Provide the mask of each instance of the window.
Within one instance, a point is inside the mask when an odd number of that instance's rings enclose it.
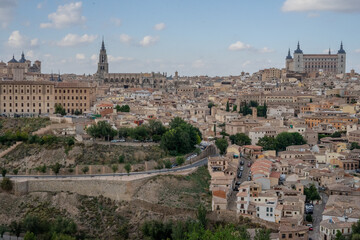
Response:
[[[289,238],[292,238],[292,234],[290,232],[289,234]]]

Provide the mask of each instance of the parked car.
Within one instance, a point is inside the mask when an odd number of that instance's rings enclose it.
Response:
[[[360,173],[360,169],[356,169],[355,171],[356,173]]]
[[[251,181],[251,175],[250,177],[249,175],[247,180],[250,181]]]
[[[250,167],[251,167],[251,162],[249,162],[247,166]]]
[[[244,165],[244,161],[242,159],[240,162],[240,165]]]
[[[309,227],[309,231],[313,231],[313,227]]]
[[[238,177],[239,178],[243,177],[242,176],[242,172],[239,172]]]
[[[244,169],[244,167],[242,165],[240,168],[240,171],[243,171]]]
[[[234,184],[237,185],[241,185],[241,183],[242,182],[238,181]]]

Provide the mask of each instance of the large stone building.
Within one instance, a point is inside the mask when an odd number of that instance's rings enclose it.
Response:
[[[341,42],[340,48],[336,54],[331,54],[330,48],[328,54],[304,54],[300,48],[300,44],[298,42],[297,48],[294,52],[294,57],[292,57],[290,53],[290,49],[289,48],[288,55],[286,58],[286,69],[288,73],[304,73],[308,74],[317,72],[322,71],[326,73],[341,74],[345,74],[346,70],[346,53],[343,48],[343,44]]]
[[[7,80],[14,80],[21,81],[26,80],[26,76],[24,75],[31,74],[40,74],[41,72],[41,62],[37,60],[38,61],[35,61],[33,65],[31,65],[31,61],[26,59],[25,58],[24,53],[22,53],[21,56],[20,60],[16,60],[14,56],[11,60],[9,60],[7,64],[1,61],[0,64],[0,79]]]
[[[0,81],[0,110],[2,114],[11,115],[15,114],[24,115],[35,115],[54,112],[54,83],[50,82],[34,81]]]
[[[104,41],[102,41],[101,50],[100,48],[98,67],[97,71],[96,76],[100,81],[100,82],[105,84],[109,84],[115,87],[122,87],[127,88],[134,87],[151,88],[160,89],[165,88],[166,80],[166,74],[157,73],[151,72],[153,73],[109,73],[109,65],[106,51]]]
[[[88,83],[84,83],[60,82],[56,83],[49,81],[0,81],[0,110],[1,114],[9,115],[11,116],[16,114],[28,116],[44,114],[52,114],[55,110],[55,104],[61,104],[67,113],[75,113],[76,110],[83,112],[90,111],[95,101],[95,97],[96,88]]]

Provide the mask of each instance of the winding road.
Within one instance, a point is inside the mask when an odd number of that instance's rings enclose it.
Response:
[[[95,174],[67,175],[56,175],[58,176],[52,175],[7,175],[7,177],[15,179],[25,179],[23,180],[30,179],[55,179],[78,178],[84,178],[103,177],[122,176],[126,176],[147,174],[168,173],[181,171],[190,169],[196,167],[202,166],[207,164],[208,160],[207,158],[203,158],[193,163],[187,165],[176,167],[171,169],[167,169],[153,170],[137,172],[123,173],[115,173],[99,174]]]

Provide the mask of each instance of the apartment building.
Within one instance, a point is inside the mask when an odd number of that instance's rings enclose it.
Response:
[[[96,96],[95,97],[96,87],[86,83],[74,83],[60,82],[56,83],[49,81],[0,81],[0,110],[2,114],[10,115],[16,115],[14,114],[29,116],[44,114],[52,114],[55,110],[55,104],[61,104],[65,109],[67,113],[73,113],[77,110],[81,112],[89,111],[94,103]]]
[[[1,113],[6,114],[12,115],[16,114],[23,115],[34,115],[50,113],[54,113],[54,91],[55,87],[54,83],[46,81],[0,81],[0,109]]]
[[[77,110],[83,112],[90,111],[91,107],[94,103],[96,98],[96,87],[89,83],[73,82],[59,82],[55,84],[54,97],[55,104],[59,104],[65,109],[67,113],[73,113]]]

